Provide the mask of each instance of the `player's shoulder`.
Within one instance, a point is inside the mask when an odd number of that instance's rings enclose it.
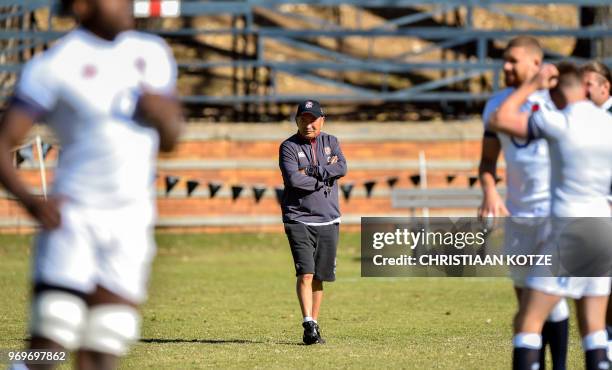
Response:
[[[492,94],[490,98],[486,101],[485,107],[485,111],[489,109],[494,109],[500,105],[514,90],[514,88],[509,87],[497,91]]]
[[[504,88],[493,93],[490,98],[486,101],[482,116],[485,126],[487,126],[488,119],[493,112],[496,111],[503,102],[514,90],[513,88]]]
[[[612,121],[612,116],[600,107],[596,106],[593,102],[587,100],[575,103],[571,107],[571,114],[575,115],[590,121],[596,120],[601,121],[607,122]]]
[[[299,146],[299,139],[298,134],[295,134],[286,139],[280,144],[280,148],[290,148],[294,147]]]
[[[159,36],[149,33],[138,31],[133,30],[129,30],[124,32],[119,36],[122,43],[131,47],[135,47],[147,51],[167,53],[169,50],[169,46],[163,38]]]
[[[36,55],[25,64],[25,71],[42,70],[56,70],[58,67],[66,64],[66,60],[70,58],[71,51],[78,42],[79,39],[77,30],[72,30],[57,40],[53,45],[43,52]]]
[[[533,105],[537,104],[538,105],[542,105],[551,104],[552,102],[549,91],[547,90],[538,90],[533,93],[527,98],[528,102],[532,104]]]

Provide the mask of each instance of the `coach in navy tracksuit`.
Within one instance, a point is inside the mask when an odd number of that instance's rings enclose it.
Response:
[[[283,178],[285,189],[281,204],[285,229],[289,242],[295,265],[297,280],[296,289],[302,312],[304,333],[303,340],[305,344],[324,343],[317,320],[323,295],[323,281],[335,281],[336,253],[339,233],[340,213],[338,202],[338,188],[337,179],[345,175],[347,170],[346,162],[336,137],[321,132],[325,117],[319,103],[309,99],[298,106],[296,117],[298,132],[283,142],[280,147],[279,163]]]

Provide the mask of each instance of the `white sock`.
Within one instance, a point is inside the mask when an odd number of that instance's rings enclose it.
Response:
[[[551,312],[550,313],[547,319],[548,322],[560,322],[565,320],[569,318],[569,308],[566,299],[561,299],[555,306]]]
[[[519,333],[514,336],[513,341],[513,346],[516,348],[539,349],[541,349],[542,345],[542,338],[540,334],[534,333]]]
[[[593,332],[583,337],[582,342],[583,349],[585,352],[590,350],[599,349],[606,349],[608,346],[608,342],[607,333],[604,329],[599,331]]]
[[[308,316],[307,316],[303,318],[303,322],[315,321],[315,323],[316,323],[315,319],[314,321],[312,317]]]

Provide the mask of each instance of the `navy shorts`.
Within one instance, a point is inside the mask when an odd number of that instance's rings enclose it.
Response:
[[[314,274],[314,279],[322,281],[334,281],[336,269],[336,254],[339,235],[339,223],[329,225],[319,226],[311,226],[296,222],[296,223],[284,223],[285,232],[288,238],[296,272],[296,276],[307,274]]]

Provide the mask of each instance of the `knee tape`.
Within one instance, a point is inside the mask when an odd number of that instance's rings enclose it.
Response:
[[[94,306],[90,308],[82,343],[82,348],[98,352],[110,354],[117,356],[122,356],[126,354],[131,344],[137,340],[139,336],[140,316],[137,310],[131,306],[115,304],[107,304]]]
[[[53,341],[68,350],[74,350],[79,347],[87,311],[87,307],[85,303],[81,298],[69,293],[58,291],[44,291],[35,296],[33,301],[31,315],[31,325],[30,330],[32,336],[39,336]]]

